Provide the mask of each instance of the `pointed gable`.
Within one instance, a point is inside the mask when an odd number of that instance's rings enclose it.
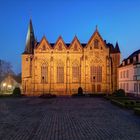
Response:
[[[69,47],[70,51],[74,51],[72,52],[78,51],[82,51],[82,49],[83,49],[81,44],[77,37],[78,36],[75,36]]]
[[[98,31],[97,27],[95,31],[88,42],[86,46],[86,48],[95,49],[103,49],[103,47],[107,48],[105,43],[100,34]]]
[[[52,49],[51,46],[47,40],[45,36],[44,36],[40,42],[35,49],[35,52],[48,52]]]
[[[67,47],[61,36],[60,35],[56,42],[54,46],[54,50],[57,51],[64,51],[68,48]]]

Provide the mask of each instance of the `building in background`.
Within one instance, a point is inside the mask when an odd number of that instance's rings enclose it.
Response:
[[[26,41],[26,45],[25,50],[22,55],[22,88],[24,94],[32,94],[37,95],[43,93],[53,93],[61,95],[70,95],[77,92],[78,88],[82,87],[85,93],[110,93],[118,88],[117,69],[120,64],[120,50],[117,42],[115,47],[111,44],[105,42],[99,33],[97,28],[87,43],[80,43],[76,35],[71,43],[65,43],[61,36],[57,39],[56,43],[49,43],[45,36],[39,43],[35,38],[33,28],[31,20],[30,21]]]
[[[15,88],[16,87],[20,87],[21,89],[21,78],[17,76],[11,75],[10,74],[6,76],[1,80],[0,85],[0,93],[3,94],[12,94],[12,93]]]
[[[123,60],[121,65],[120,65],[118,69],[119,75],[119,88],[124,89],[126,93],[135,95],[136,96],[140,96],[140,50],[138,50],[136,51],[129,56],[128,58]]]

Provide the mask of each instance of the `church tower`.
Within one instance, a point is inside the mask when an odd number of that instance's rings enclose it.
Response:
[[[111,51],[112,64],[112,68],[111,72],[112,78],[112,91],[113,91],[117,90],[118,84],[118,75],[119,77],[118,72],[118,68],[120,64],[121,54],[120,49],[117,41],[116,44],[112,52]]]
[[[34,47],[36,42],[34,35],[34,32],[32,22],[30,18],[29,27],[28,25],[28,30],[26,40],[26,44],[25,49],[22,55],[22,84],[23,92],[25,92],[25,93],[29,91],[31,91],[31,87],[32,71],[33,63],[32,63],[34,51]]]

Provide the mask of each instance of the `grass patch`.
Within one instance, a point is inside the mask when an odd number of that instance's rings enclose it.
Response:
[[[140,100],[136,100],[129,98],[128,99],[123,97],[122,98],[118,97],[117,98],[115,97],[116,98],[111,98],[111,103],[117,105],[117,106],[129,109],[140,108]]]

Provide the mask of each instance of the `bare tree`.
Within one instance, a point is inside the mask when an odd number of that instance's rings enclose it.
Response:
[[[11,63],[4,60],[1,60],[0,58],[0,80],[4,77],[9,74],[14,75],[14,72],[13,72]]]

